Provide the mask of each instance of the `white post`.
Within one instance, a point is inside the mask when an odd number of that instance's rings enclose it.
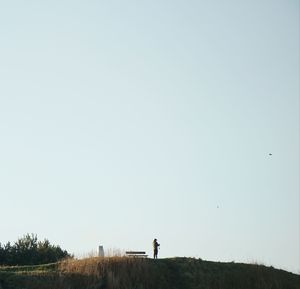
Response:
[[[104,257],[104,250],[102,245],[98,247],[98,257]]]

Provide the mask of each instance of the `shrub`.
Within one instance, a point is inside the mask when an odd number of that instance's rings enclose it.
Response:
[[[32,234],[27,234],[20,238],[12,245],[9,241],[7,244],[3,245],[0,242],[0,265],[35,265],[56,262],[64,258],[72,256],[65,250],[61,250],[60,246],[50,244],[49,240],[38,241],[37,235]]]

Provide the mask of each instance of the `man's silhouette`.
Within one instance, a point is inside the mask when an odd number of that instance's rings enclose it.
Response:
[[[153,258],[156,259],[157,259],[158,252],[158,248],[160,245],[157,241],[157,239],[154,239],[153,242],[153,247],[154,253]]]

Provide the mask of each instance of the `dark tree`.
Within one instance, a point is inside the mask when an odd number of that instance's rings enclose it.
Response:
[[[50,263],[56,262],[64,258],[72,256],[65,250],[63,250],[59,247],[61,246],[53,245],[46,239],[42,241],[38,241],[37,235],[32,234],[27,234],[20,238],[12,246],[9,242],[3,246],[2,246],[0,242],[0,265],[34,265]]]

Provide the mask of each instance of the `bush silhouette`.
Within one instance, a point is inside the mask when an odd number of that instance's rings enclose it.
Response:
[[[69,253],[65,250],[62,250],[58,245],[52,245],[46,238],[42,241],[38,241],[37,235],[31,234],[27,234],[18,239],[12,246],[10,242],[3,245],[0,242],[0,265],[34,265],[50,263],[55,262],[62,259],[67,257],[71,257]]]

